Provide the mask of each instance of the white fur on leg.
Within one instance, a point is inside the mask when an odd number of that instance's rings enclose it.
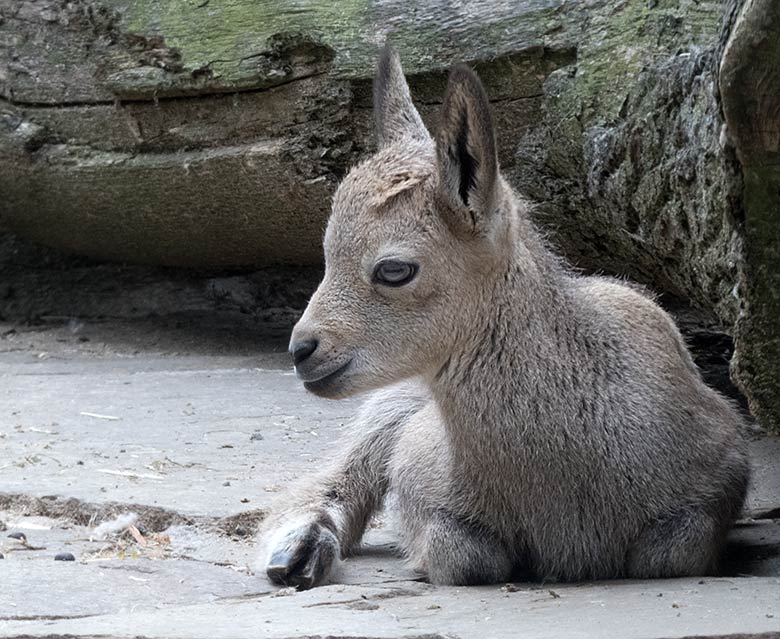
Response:
[[[270,565],[273,554],[283,550],[290,550],[290,545],[298,535],[301,530],[313,525],[319,526],[325,530],[331,532],[318,521],[322,516],[318,513],[301,513],[280,522],[279,526],[266,532],[260,539],[260,550],[258,558],[253,567],[256,572],[264,574]],[[338,573],[342,562],[340,544],[337,534],[335,540],[338,550],[325,582],[330,582]],[[340,509],[334,506],[325,510],[334,522],[337,530],[344,520]]]

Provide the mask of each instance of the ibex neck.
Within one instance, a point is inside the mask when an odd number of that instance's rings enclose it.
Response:
[[[573,313],[568,301],[569,276],[564,273],[540,245],[541,256],[526,252],[508,266],[508,271],[495,279],[493,289],[485,293],[479,318],[466,328],[446,363],[431,383],[432,391],[446,422],[457,455],[458,449],[471,450],[470,459],[474,459],[474,447],[486,447],[485,452],[493,458],[499,453],[496,448],[517,447],[519,428],[525,432],[539,424],[539,407],[554,401],[555,393],[566,393],[567,368],[574,366],[567,341],[576,330]]]

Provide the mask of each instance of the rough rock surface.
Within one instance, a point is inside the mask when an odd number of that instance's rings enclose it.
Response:
[[[723,55],[720,72],[720,83],[728,136],[740,161],[743,179],[744,243],[740,297],[741,306],[736,328],[738,352],[735,364],[736,379],[747,390],[752,411],[765,422],[780,427],[780,365],[780,236],[778,229],[780,202],[780,43],[780,4],[771,0],[754,0],[745,3],[737,17]]]

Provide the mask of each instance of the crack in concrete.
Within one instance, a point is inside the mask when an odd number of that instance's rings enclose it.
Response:
[[[345,600],[335,601],[327,601],[304,605],[302,608],[315,608],[333,606],[345,606],[350,607],[350,604],[369,604],[373,602],[405,597],[416,597],[425,595],[431,589],[423,587],[419,589],[405,588],[392,588],[384,592],[381,592],[370,595],[362,595],[358,597]],[[374,584],[360,584],[364,587],[372,587]]]
[[[93,614],[77,614],[75,615],[6,615],[0,616],[0,621],[54,621],[78,619],[81,619],[98,616]]]

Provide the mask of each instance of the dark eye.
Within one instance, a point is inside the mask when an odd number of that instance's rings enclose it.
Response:
[[[372,278],[374,282],[387,286],[394,287],[399,287],[404,285],[411,281],[416,275],[418,271],[418,267],[416,264],[394,260],[384,260],[375,266]]]

